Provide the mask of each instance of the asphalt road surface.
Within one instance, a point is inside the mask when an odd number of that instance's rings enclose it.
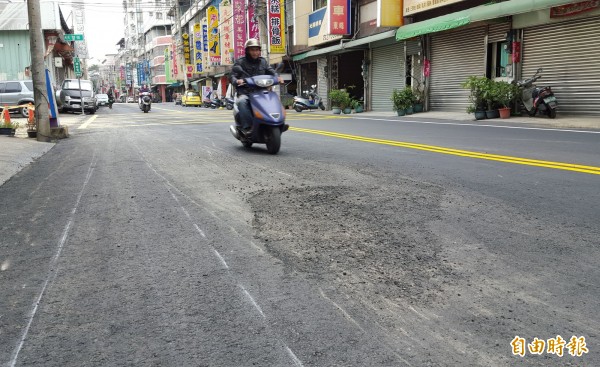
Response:
[[[227,130],[232,120],[231,111],[178,106],[156,103],[148,115],[132,104],[116,104],[69,127],[72,135],[0,187],[0,364],[8,366],[593,366],[600,365],[599,323],[600,269],[600,134],[596,131],[545,129],[501,121],[485,124],[406,118],[288,112],[289,131],[283,134],[280,154],[270,156],[262,144],[246,149]]]

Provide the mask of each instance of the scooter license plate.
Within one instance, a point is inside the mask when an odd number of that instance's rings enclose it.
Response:
[[[549,96],[551,97],[544,98],[544,102],[548,104],[552,102],[554,102],[556,105],[556,97],[554,96]]]
[[[75,108],[79,108],[82,106],[79,104],[72,104],[72,107]]]

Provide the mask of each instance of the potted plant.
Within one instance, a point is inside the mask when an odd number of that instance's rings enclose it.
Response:
[[[340,114],[342,110],[344,110],[349,107],[350,107],[351,99],[349,94],[346,90],[342,89],[334,89],[329,92],[329,97],[331,100],[333,112],[335,114]]]
[[[424,85],[420,79],[416,78],[412,75],[409,75],[413,82],[414,90],[413,88],[414,99],[413,108],[415,113],[423,112],[424,106],[425,96],[425,92]]]
[[[363,103],[359,100],[353,99],[352,102],[352,107],[355,111],[357,113],[362,113],[364,110],[362,104]]]
[[[18,122],[4,121],[0,125],[0,135],[3,135],[14,136],[15,134],[16,129],[20,126]]]
[[[497,99],[502,107],[498,109],[501,118],[505,119],[510,117],[510,106],[515,99],[518,94],[518,90],[516,86],[510,83],[503,81],[499,81],[501,82],[497,82],[496,88],[497,94]]]
[[[398,116],[404,116],[409,108],[410,107],[412,109],[413,96],[412,91],[408,86],[402,90],[394,89],[392,93],[391,100],[393,104],[393,110],[397,112]]]
[[[293,96],[289,95],[290,94],[286,94],[281,96],[281,102],[285,109],[288,109],[293,105],[294,101]]]
[[[486,89],[489,80],[485,77],[473,76],[469,76],[466,81],[462,83],[462,87],[470,90],[469,100],[470,104],[467,108],[467,113],[474,113],[476,120],[486,119],[484,93]]]
[[[486,78],[486,82],[484,85],[483,93],[484,105],[487,106],[486,113],[486,118],[491,119],[499,117],[499,113],[497,108],[498,106],[498,82]]]

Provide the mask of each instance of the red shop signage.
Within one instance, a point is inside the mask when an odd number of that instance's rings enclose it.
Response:
[[[591,0],[570,4],[560,6],[552,7],[550,11],[550,17],[553,18],[569,16],[575,15],[584,12],[596,9],[596,8],[600,7],[600,0]]]

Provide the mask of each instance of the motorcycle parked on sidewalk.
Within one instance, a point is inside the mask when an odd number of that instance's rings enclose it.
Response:
[[[150,111],[151,107],[152,100],[151,95],[149,92],[141,92],[140,95],[138,104],[140,109],[145,113],[147,113]]]
[[[234,116],[235,124],[230,126],[230,131],[234,137],[242,142],[243,146],[249,148],[255,143],[260,144],[266,144],[267,150],[270,154],[276,154],[279,152],[281,143],[281,134],[289,129],[289,125],[285,124],[285,114],[279,96],[275,92],[271,90],[272,86],[278,83],[278,77],[269,75],[260,75],[243,79],[244,81],[251,89],[249,96],[249,102],[253,116],[250,132],[245,132],[241,129],[243,125],[237,104],[234,104],[233,112]]]
[[[305,91],[309,98],[304,98],[299,96],[295,96],[292,108],[298,112],[301,112],[305,110],[314,110],[318,109],[325,110],[325,107],[323,103],[322,99],[316,92],[316,85],[312,85],[310,91]]]
[[[556,111],[558,103],[553,92],[549,86],[536,86],[534,83],[543,76],[538,75],[544,70],[540,67],[534,75],[530,78],[517,81],[516,85],[521,89],[521,94],[522,102],[530,117],[531,116],[535,116],[538,111],[542,114],[546,114],[550,118],[556,118]]]

